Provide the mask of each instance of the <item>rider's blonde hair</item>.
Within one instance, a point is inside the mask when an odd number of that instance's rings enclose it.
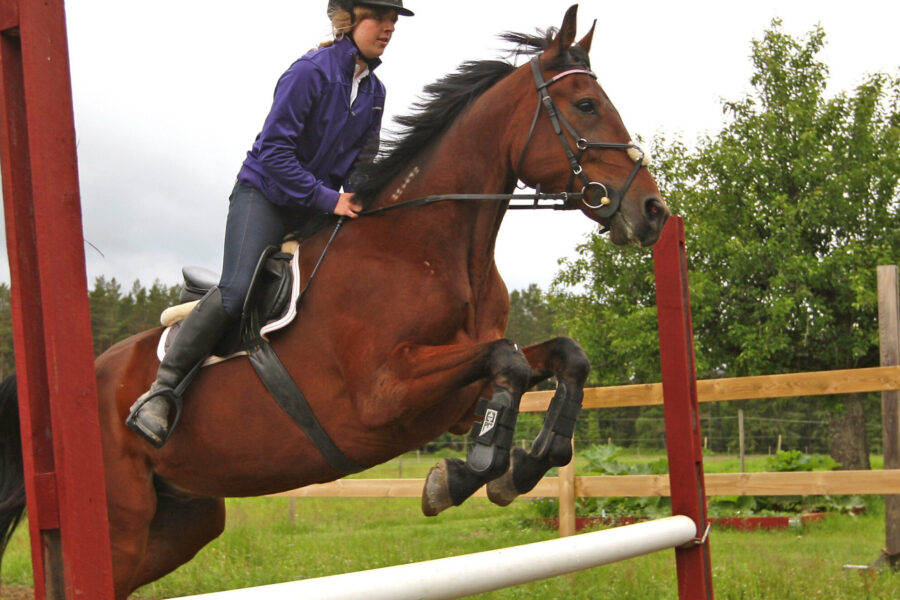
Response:
[[[328,10],[328,17],[330,18],[332,29],[332,39],[324,41],[318,45],[320,48],[330,46],[336,41],[340,40],[353,31],[354,27],[362,20],[368,18],[376,18],[379,14],[374,10],[364,6],[356,6],[353,10],[353,14],[343,8],[331,7]]]

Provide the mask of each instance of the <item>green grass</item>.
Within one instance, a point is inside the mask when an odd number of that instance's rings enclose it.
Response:
[[[288,499],[229,499],[227,531],[192,561],[167,577],[138,591],[134,598],[150,600],[293,580],[424,560],[555,538],[558,533],[535,524],[528,500],[518,500],[508,508],[497,508],[484,499],[475,498],[434,518],[423,518],[416,499],[296,499],[293,523]],[[863,575],[841,568],[846,564],[869,564],[878,556],[884,543],[884,518],[881,498],[866,497],[869,508],[863,516],[831,515],[822,523],[784,531],[746,533],[715,529],[710,537],[715,594],[718,599],[834,600],[839,599],[893,600],[900,597],[900,574]],[[583,599],[650,600],[678,598],[673,551],[663,552],[562,577],[477,596],[483,599]],[[2,577],[7,585],[30,586],[30,566],[26,527],[20,527],[4,559]],[[414,454],[403,458],[403,476],[422,477],[434,460],[424,456],[417,462]],[[395,461],[363,476],[397,477],[399,470]]]
[[[429,469],[439,460],[432,455],[424,455],[411,452],[357,474],[349,476],[349,478],[363,479],[380,478],[425,478]],[[464,458],[465,454],[461,452],[447,453],[445,454]]]

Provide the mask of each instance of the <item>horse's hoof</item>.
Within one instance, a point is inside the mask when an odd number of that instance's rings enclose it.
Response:
[[[422,495],[422,511],[425,516],[435,516],[453,505],[449,491],[448,472],[445,458],[431,468],[427,476]]]
[[[521,448],[516,448],[510,453],[508,470],[498,478],[491,481],[487,484],[487,494],[490,501],[499,506],[506,506],[513,502],[521,493],[517,488],[514,482],[514,470],[518,464],[517,454],[524,455],[525,453]]]
[[[520,494],[516,489],[513,480],[513,472],[511,468],[500,477],[487,483],[487,494],[490,501],[499,506],[506,506],[513,502]]]

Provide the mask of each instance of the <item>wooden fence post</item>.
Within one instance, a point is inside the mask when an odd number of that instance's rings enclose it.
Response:
[[[898,267],[894,265],[877,267],[879,310],[880,366],[889,366],[900,365],[900,303],[898,289]],[[900,390],[882,391],[882,408],[884,469],[900,469]],[[900,567],[900,495],[887,495],[885,499],[885,546],[883,559],[894,568]]]
[[[576,512],[575,503],[576,499],[575,480],[575,473],[574,436],[572,442],[573,454],[573,458],[568,464],[563,466],[558,469],[558,475],[559,495],[558,500],[559,522],[559,533],[560,537],[564,537],[574,535],[576,531]]]

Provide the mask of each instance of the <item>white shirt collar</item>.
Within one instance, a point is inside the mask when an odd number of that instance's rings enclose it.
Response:
[[[368,65],[360,65],[358,62],[355,66],[355,74],[352,81],[350,105],[353,105],[357,96],[360,83],[362,79],[369,75],[370,71]]]

